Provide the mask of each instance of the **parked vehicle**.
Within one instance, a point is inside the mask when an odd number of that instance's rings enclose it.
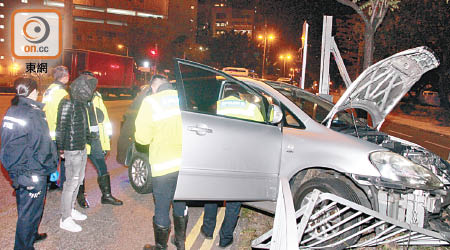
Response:
[[[419,100],[421,104],[424,104],[432,106],[440,106],[440,100],[439,93],[434,91],[421,91],[420,95],[419,96]]]
[[[222,71],[230,75],[235,76],[248,77],[249,75],[249,70],[245,68],[231,67],[226,67],[222,69]]]
[[[277,197],[280,176],[289,179],[296,209],[306,205],[314,189],[334,194],[398,220],[436,231],[450,233],[449,226],[442,219],[442,211],[449,206],[450,164],[435,154],[418,145],[378,131],[385,118],[404,95],[423,74],[439,65],[437,58],[426,48],[420,47],[396,54],[373,65],[363,72],[347,90],[335,105],[317,96],[291,85],[272,81],[264,82],[249,78],[235,78],[207,66],[177,58],[175,72],[179,81],[175,83],[179,91],[183,125],[183,158],[175,198],[183,200],[231,200],[248,201],[250,205],[261,205],[255,201],[274,202]],[[132,186],[139,194],[151,192],[151,173],[144,147],[133,142],[134,119],[139,100],[139,96],[125,116],[118,144],[118,161],[129,167],[129,179]],[[266,121],[260,122],[229,117],[216,114],[216,102],[222,98],[229,86],[237,86],[241,89],[240,96],[258,106]],[[336,247],[340,249],[353,244],[358,238],[345,238],[367,225],[362,224],[342,233],[337,239],[343,241]],[[345,220],[352,215],[346,212],[333,217],[334,212],[323,216],[330,219],[321,228],[331,228],[337,223]],[[371,127],[353,116],[352,108],[365,109],[370,115],[373,123]],[[339,205],[334,205],[336,211],[340,209]],[[308,234],[316,234],[321,232],[313,231]],[[334,204],[322,204],[329,207]]]
[[[299,86],[297,82],[291,79],[292,78],[280,77],[282,78],[278,78],[277,81],[280,82],[286,83],[291,85],[298,86]]]
[[[6,75],[0,75],[0,92],[3,93],[15,93],[16,91],[14,87],[13,83],[16,77],[14,77]]]
[[[134,96],[139,92],[139,86],[144,83],[139,81],[141,73],[137,68],[134,59],[131,57],[89,50],[73,49],[65,49],[63,60],[65,66],[69,68],[71,79],[75,79],[81,71],[86,70],[93,72],[98,80],[98,88],[102,95],[107,96],[111,94],[118,96],[121,94],[126,94]]]

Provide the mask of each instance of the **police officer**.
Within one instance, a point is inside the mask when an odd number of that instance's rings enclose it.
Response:
[[[48,87],[43,96],[42,102],[45,104],[44,109],[48,125],[50,131],[50,135],[53,141],[55,141],[55,135],[57,116],[58,108],[60,101],[69,94],[66,89],[66,85],[69,80],[69,73],[67,67],[63,66],[58,66],[53,69],[54,82]],[[65,161],[62,157],[60,160],[60,167],[61,175],[60,183],[61,188],[65,179],[65,170],[64,165]],[[58,188],[56,182],[50,182],[50,191]]]
[[[163,75],[156,75],[152,77],[150,85],[153,94],[145,97],[139,109],[135,123],[136,128],[135,135],[136,142],[142,145],[148,145],[149,149],[149,162],[151,166],[152,175],[153,193],[155,205],[155,211],[153,219],[153,226],[156,245],[152,246],[148,244],[144,246],[144,249],[167,249],[167,244],[170,227],[169,210],[172,202],[175,234],[174,242],[178,249],[185,249],[186,228],[188,220],[186,202],[173,201],[178,177],[178,173],[181,165],[182,149],[182,126],[181,115],[179,106],[178,93]]]
[[[258,106],[253,103],[246,101],[241,92],[245,91],[236,85],[234,86],[230,86],[224,90],[224,95],[225,97],[217,102],[217,114],[232,117],[248,120],[263,122],[264,119]],[[241,202],[233,201],[227,201],[226,204],[225,216],[219,234],[220,236],[219,247],[225,248],[229,246],[233,243],[233,234],[238,218],[240,210]],[[208,239],[212,239],[214,230],[216,225],[216,219],[217,215],[218,203],[214,202],[209,202],[204,204],[204,211],[203,224],[200,231],[203,236]]]
[[[36,101],[38,95],[36,81],[29,78],[19,78],[13,83],[17,94],[12,100],[11,105],[3,119],[1,130],[1,144],[0,159],[11,180],[16,192],[16,196],[18,215],[18,219],[16,227],[15,244],[14,249],[34,249],[33,244],[37,241],[45,239],[47,235],[38,233],[38,227],[42,217],[45,197],[46,193],[47,177],[56,170],[57,164],[57,157],[56,148],[49,135],[49,131],[42,108],[42,104]]]
[[[110,138],[112,135],[112,125],[109,119],[108,113],[103,101],[101,94],[95,90],[92,100],[87,103],[89,125],[90,131],[90,145],[87,146],[88,157],[96,168],[98,175],[97,181],[102,193],[101,204],[122,205],[122,201],[113,197],[111,193],[110,176],[108,172],[105,157],[110,148]],[[78,203],[81,207],[88,208],[89,204],[86,199],[84,192],[84,181],[79,190],[77,198]],[[87,75],[95,77],[93,73],[88,71],[83,71],[81,74]]]

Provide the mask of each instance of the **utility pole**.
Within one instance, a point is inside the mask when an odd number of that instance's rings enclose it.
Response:
[[[323,19],[322,48],[321,46],[321,68],[320,72],[319,91],[319,95],[329,100],[333,98],[329,94],[329,77],[330,57],[330,53],[332,37],[331,38],[332,28],[332,16],[324,16]]]
[[[304,89],[305,77],[307,53],[308,39],[308,32],[309,26],[307,22],[305,21],[303,25],[302,36],[301,38],[302,42],[302,46],[301,50],[302,56],[302,64],[301,83],[301,88]]]
[[[64,14],[63,19],[64,17],[63,28],[63,49],[71,49],[73,46],[73,0],[64,0]]]
[[[265,63],[267,42],[267,23],[265,23],[264,32],[264,44],[263,55],[262,70],[261,77],[264,78],[265,74]]]

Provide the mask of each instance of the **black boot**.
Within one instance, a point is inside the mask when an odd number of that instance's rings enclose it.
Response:
[[[174,244],[177,248],[177,250],[183,250],[185,249],[186,231],[188,219],[188,215],[184,216],[177,216],[173,215],[175,236],[173,242]]]
[[[84,180],[82,185],[80,185],[79,190],[77,196],[77,201],[80,207],[85,209],[88,208],[89,208],[89,203],[86,198],[85,191],[85,189]]]
[[[146,250],[166,250],[167,248],[167,239],[168,241],[170,227],[163,227],[153,222],[153,226],[155,239],[155,245],[146,244],[143,249]]]
[[[111,191],[110,179],[110,175],[108,174],[104,174],[106,175],[99,176],[97,179],[100,189],[102,193],[101,202],[102,204],[121,205],[124,203],[120,200],[119,200],[112,196]]]

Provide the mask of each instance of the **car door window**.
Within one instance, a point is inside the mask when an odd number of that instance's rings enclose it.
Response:
[[[304,124],[294,115],[293,115],[291,111],[290,111],[285,107],[283,107],[284,119],[284,126],[289,127],[301,129],[305,129],[306,128]]]
[[[188,111],[232,118],[256,122],[265,122],[266,106],[263,101],[263,97],[245,85],[232,79],[209,70],[184,64],[180,64],[180,73],[182,80],[185,94],[186,110]]]

